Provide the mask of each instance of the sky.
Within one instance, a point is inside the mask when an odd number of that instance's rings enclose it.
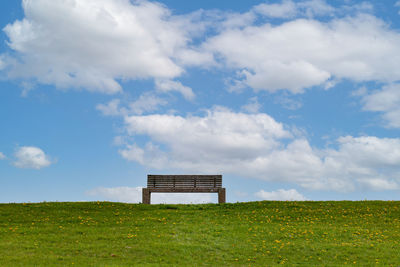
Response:
[[[3,0],[0,7],[0,202],[83,201],[103,200],[136,203],[141,202],[141,188],[146,185],[147,174],[222,174],[228,202],[273,200],[400,200],[400,1],[310,0],[193,1],[75,0]],[[217,194],[159,194],[152,194],[152,203],[190,203],[217,202]]]

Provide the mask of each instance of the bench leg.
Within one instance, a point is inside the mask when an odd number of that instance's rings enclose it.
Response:
[[[151,194],[150,190],[146,188],[142,188],[142,203],[145,204],[150,204],[151,202]]]
[[[226,192],[225,188],[221,188],[220,190],[219,188],[218,195],[218,203],[225,203],[226,201]]]

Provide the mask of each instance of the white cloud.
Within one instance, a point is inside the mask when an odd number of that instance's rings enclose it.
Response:
[[[216,109],[207,112],[205,117],[192,116],[187,118],[171,115],[161,115],[135,116],[125,117],[126,128],[130,135],[148,135],[155,141],[169,146],[175,160],[174,164],[191,165],[196,166],[199,162],[217,164],[216,162],[238,162],[249,157],[255,157],[269,151],[279,145],[276,139],[290,137],[289,133],[284,129],[282,124],[278,123],[266,114],[251,114],[235,113],[222,109]],[[163,154],[155,144],[148,143],[144,150],[135,146],[119,151],[126,159],[142,162],[153,162],[151,166],[160,166],[164,161]],[[203,171],[212,171],[204,167]],[[169,156],[164,159],[169,160]]]
[[[351,93],[351,96],[358,97],[364,96],[366,95],[368,90],[367,89],[365,86],[363,86],[355,90]]]
[[[243,13],[225,13],[222,19],[220,29],[232,28],[240,27],[244,26],[249,25],[254,22],[257,17],[257,16],[253,10]]]
[[[302,103],[302,102],[289,97],[290,96],[285,95],[282,95],[275,97],[274,102],[279,104],[283,107],[290,110],[295,110],[301,108],[303,104]]]
[[[237,78],[240,86],[244,84],[256,90],[267,90],[271,92],[284,89],[294,93],[302,93],[307,88],[320,85],[329,87],[333,80],[349,79],[356,82],[373,81],[389,82],[400,80],[400,35],[397,31],[393,30],[381,20],[371,15],[361,14],[339,18],[335,18],[324,22],[311,19],[296,19],[275,25],[267,24],[255,25],[251,24],[241,28],[230,28],[223,30],[217,35],[208,39],[203,45],[205,50],[214,52],[216,56],[223,59],[226,67],[237,70],[241,74]]]
[[[207,115],[185,117],[169,115],[125,116],[126,130],[129,136],[145,135],[151,140],[144,145],[124,143],[119,152],[123,158],[157,169],[180,170],[188,172],[205,173],[220,173],[233,174],[248,178],[255,178],[269,181],[293,183],[311,190],[334,190],[343,192],[356,190],[360,184],[373,186],[372,179],[380,178],[381,185],[376,184],[376,190],[383,187],[385,181],[392,185],[400,183],[400,139],[394,138],[379,138],[371,136],[357,137],[348,136],[339,138],[334,145],[338,148],[317,149],[312,147],[307,140],[299,137],[285,129],[283,125],[266,114],[250,114],[236,113],[221,108],[207,111]]]
[[[384,179],[374,178],[370,178],[372,179],[368,179],[359,181],[361,185],[365,186],[368,189],[374,190],[374,191],[393,190],[397,190],[400,188],[398,183],[397,183],[393,181],[389,181]]]
[[[111,188],[100,187],[93,189],[86,192],[87,195],[92,196],[97,196],[102,198],[103,199],[107,200],[123,202],[132,203],[138,203],[142,201],[142,187],[115,187]]]
[[[156,110],[161,106],[167,105],[167,101],[154,95],[150,93],[146,93],[141,95],[138,99],[130,103],[129,104],[128,114],[139,114],[139,115],[147,112],[151,112]]]
[[[246,192],[236,190],[236,191],[233,192],[234,195],[240,198],[247,197],[248,195],[248,193]]]
[[[383,169],[397,168],[400,163],[400,138],[380,138],[369,136],[365,136],[356,138],[351,136],[346,136],[338,139],[340,146],[339,154],[332,152],[328,152],[332,158],[338,158],[339,155],[344,161],[348,161],[356,165],[364,165],[365,168],[385,168]]]
[[[177,204],[192,204],[213,203],[217,203],[217,194],[213,193],[158,193],[152,193],[151,198],[151,203],[158,204],[156,203]]]
[[[241,109],[247,112],[252,113],[258,113],[261,107],[261,105],[258,101],[258,99],[257,97],[253,97],[249,99],[248,103],[241,107]]]
[[[327,4],[325,0],[308,0],[310,1],[306,1],[297,3],[298,9],[301,12],[306,16],[309,17],[320,16],[333,15],[336,10],[334,10],[336,9],[328,4]]]
[[[265,3],[261,4],[258,5],[253,8],[255,12],[257,12],[265,16],[276,18],[289,18],[294,17],[297,13],[297,9],[296,5],[293,1],[289,0],[284,0],[280,3],[276,4],[269,4]]]
[[[363,109],[369,111],[381,112],[384,120],[385,125],[390,128],[400,128],[400,84],[396,83],[385,86],[380,90],[375,91],[369,94],[364,90],[360,89],[357,93],[362,96]]]
[[[294,201],[302,201],[307,200],[305,197],[294,189],[285,190],[283,189],[278,189],[280,190],[269,192],[267,192],[263,190],[261,190],[255,193],[255,196],[263,200],[270,200],[287,201],[285,200]]]
[[[195,94],[193,92],[191,88],[183,85],[179,82],[170,80],[156,80],[156,89],[162,92],[176,91],[181,93],[187,100],[192,100],[195,98]]]
[[[159,107],[167,104],[167,101],[154,95],[150,93],[145,93],[141,95],[140,94],[139,98],[134,101],[130,102],[125,106],[120,105],[121,99],[112,99],[109,103],[105,104],[98,104],[95,108],[100,111],[104,114],[102,115],[111,116],[124,116],[134,114],[140,115],[149,112],[156,111]]]
[[[372,13],[374,10],[374,5],[369,2],[364,1],[364,2],[359,3],[352,5],[344,6],[339,9],[342,10],[346,12],[350,11],[361,12]]]
[[[22,146],[17,149],[14,155],[16,159],[13,163],[14,166],[20,168],[40,169],[46,167],[50,166],[52,163],[48,156],[44,153],[44,151],[37,147],[29,146]]]
[[[134,203],[138,203],[142,201],[142,187],[114,187],[110,188],[100,187],[88,191],[86,194],[90,196],[99,197],[103,200],[116,201],[121,202]],[[193,203],[191,204],[210,203],[215,202],[215,200],[210,194],[204,193],[153,193],[151,195],[151,203],[154,204],[166,203],[169,204],[182,204]]]
[[[114,99],[109,102],[110,103],[104,104],[98,104],[96,107],[96,109],[100,111],[106,116],[117,116],[121,115],[121,112],[119,107],[120,103],[120,99]]]
[[[117,79],[158,78],[173,78],[179,76],[183,70],[175,61],[175,55],[183,52],[190,53],[190,49],[186,49],[187,44],[190,40],[191,31],[198,28],[191,28],[190,15],[182,16],[172,16],[169,9],[156,2],[120,0],[78,0],[72,1],[50,0],[23,0],[23,6],[25,18],[8,25],[3,29],[9,39],[8,46],[16,52],[19,63],[8,61],[8,65],[11,69],[8,73],[9,77],[19,78],[34,79],[41,83],[55,85],[61,88],[67,88],[72,87],[108,93],[115,93],[122,89]]]
[[[192,49],[183,49],[181,50],[175,55],[177,62],[184,66],[200,66],[206,68],[213,67],[211,66],[216,66],[217,64],[214,59],[213,53],[208,51],[204,51],[204,50],[193,47]]]
[[[2,160],[6,158],[6,157],[1,151],[0,153],[0,160]]]
[[[335,8],[331,6],[322,0],[317,0],[301,1],[295,2],[291,0],[284,0],[279,3],[271,4],[263,3],[253,7],[252,11],[268,17],[275,18],[292,18],[300,16],[312,17],[317,16],[331,15],[335,12]]]
[[[335,80],[348,79],[358,82],[371,81],[392,82],[400,79],[400,34],[383,21],[364,12],[372,7],[364,3],[352,6],[343,6],[347,13],[344,17],[339,8],[334,8],[322,0],[297,1],[287,0],[274,4],[262,3],[243,13],[201,10],[188,14],[176,16],[165,6],[156,2],[120,0],[77,0],[73,1],[49,0],[23,0],[25,18],[8,25],[4,28],[9,40],[8,45],[14,52],[15,57],[0,55],[0,69],[6,69],[10,78],[21,78],[63,88],[73,87],[108,93],[121,91],[120,80],[154,78],[159,91],[179,91],[188,101],[196,97],[192,89],[176,80],[188,66],[229,68],[237,71],[234,84],[238,87],[248,86],[258,90],[288,90],[293,93],[302,93],[306,87],[321,86],[329,87]],[[279,24],[269,24],[270,17],[288,19]],[[316,16],[325,16],[323,21],[315,20]],[[349,10],[357,10],[352,14]]]
[[[31,91],[35,88],[34,84],[33,84],[29,82],[25,81],[21,83],[21,86],[23,89],[21,93],[22,98],[23,97],[27,97],[30,91]]]
[[[4,55],[1,55],[0,53],[0,71],[2,70],[6,67],[5,58],[4,60]]]

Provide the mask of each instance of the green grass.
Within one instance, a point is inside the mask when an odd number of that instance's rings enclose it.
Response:
[[[272,202],[268,201],[230,204],[184,205],[150,205],[101,202],[16,204],[0,204],[0,266],[43,266],[66,265],[84,266],[88,265],[107,266],[158,265],[162,264],[179,265],[191,265],[238,266],[249,265],[270,266],[279,264],[313,266],[371,265],[400,266],[400,201],[322,202]]]

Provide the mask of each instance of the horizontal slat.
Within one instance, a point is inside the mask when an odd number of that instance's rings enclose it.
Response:
[[[149,183],[166,184],[194,184],[195,182],[191,181],[193,182],[184,182],[174,181],[176,182],[172,181],[166,181],[162,182],[156,181],[158,182],[147,182]],[[220,182],[196,182],[197,185],[198,184],[215,184],[213,183],[219,184],[223,184]]]
[[[224,189],[222,188],[149,188],[151,189],[147,189],[151,192],[167,192],[186,193],[216,193]]]
[[[201,186],[207,186],[222,185],[221,183],[206,183],[208,184],[204,183],[202,184],[196,183],[198,184],[190,183],[191,184],[187,183],[183,184],[179,183],[148,183],[148,185],[166,185],[170,186],[171,185],[182,186],[186,185],[191,186],[196,186],[194,185]]]
[[[222,188],[222,175],[148,175],[147,187],[150,188],[160,190],[198,190],[208,191],[210,190],[213,192]]]
[[[196,175],[198,176],[192,175],[159,175],[148,175],[148,178],[186,178],[208,178],[212,179],[217,178],[222,178],[222,176],[217,176],[219,175],[214,176],[206,175]]]
[[[193,184],[196,182],[194,181],[159,181],[151,182],[153,181],[148,181],[148,183],[152,183],[167,184],[174,184],[172,183],[181,184]],[[213,183],[221,184],[221,182],[213,182],[215,181],[208,182],[200,181],[196,181],[197,184],[215,184]]]
[[[148,184],[182,184],[180,185],[185,184],[202,184],[206,185],[211,184],[223,184],[220,182],[176,182],[171,181],[167,182],[148,182]]]
[[[193,181],[200,182],[218,182],[222,182],[222,180],[214,179],[207,180],[197,179],[184,179],[186,180],[180,179],[150,179],[147,181],[152,182],[173,182],[171,181],[180,182],[195,182]]]
[[[222,179],[222,176],[220,175],[148,175],[148,179],[195,179],[193,178],[200,179]]]
[[[213,183],[223,183],[220,181],[176,181],[170,180],[172,181],[148,181],[148,183],[182,183],[180,184],[187,183],[202,183],[206,184]]]
[[[164,185],[160,186],[156,185],[157,186],[152,185],[148,185],[148,188],[183,188],[187,187],[196,188],[218,188],[222,187],[221,185],[211,186],[193,186],[189,185],[183,186],[172,186]]]
[[[197,188],[195,187],[204,188],[219,188],[223,186],[221,185],[202,185],[198,186],[190,185],[177,186],[176,184],[176,186],[170,185],[148,185],[149,188],[159,188],[163,187],[168,188],[172,188],[174,187],[179,188],[190,187]]]
[[[202,184],[206,185],[217,184],[223,184],[220,182],[206,182],[208,183],[202,182],[195,182],[197,183],[193,182],[148,182],[148,184],[181,184],[179,185],[188,184]]]
[[[157,180],[147,180],[150,182],[173,182],[171,181],[180,182],[195,182],[193,181],[200,182],[215,182],[213,181],[219,182],[223,182],[220,180],[199,180],[201,179],[196,180],[198,179],[194,180],[196,179],[190,180],[183,180],[173,179],[163,180],[159,180],[155,179]]]
[[[172,179],[177,179],[188,180],[192,179],[205,180],[213,180],[215,179],[220,180],[223,178],[221,177],[204,177],[198,176],[200,177],[191,176],[185,177],[187,176],[176,176],[178,177],[171,176],[165,177],[159,176],[161,177],[154,176],[156,177],[148,177],[148,179],[156,179],[160,180],[167,179],[165,180]]]
[[[221,187],[222,185],[218,184],[220,185],[216,184],[215,186],[213,185],[184,185],[161,185],[155,184],[157,185],[152,184],[148,184],[149,187]]]
[[[219,188],[223,186],[219,185],[213,186],[215,185],[209,186],[174,186],[164,185],[160,186],[156,185],[157,186],[152,185],[148,185],[148,188],[183,188],[187,187],[196,188]]]
[[[152,183],[165,184],[195,184],[193,183],[200,184],[214,184],[214,183],[218,184],[222,184],[222,182],[213,182],[215,181],[209,182],[189,181],[190,182],[186,181],[185,182],[175,181],[160,181],[162,182],[158,181],[152,182],[153,181],[148,181],[148,183]]]
[[[217,183],[223,183],[220,181],[175,181],[172,180],[168,181],[148,181],[148,183],[182,183],[180,184],[189,183],[202,183],[206,184]]]
[[[195,179],[200,180],[214,180],[214,179],[218,180],[222,180],[222,178],[220,177],[148,177],[149,180],[153,180],[151,179],[158,180],[167,180],[171,179],[184,180],[191,180]]]
[[[158,183],[195,183],[193,182],[200,183],[223,183],[220,181],[177,181],[170,180],[166,181],[147,181],[150,183],[155,183],[153,182]]]

